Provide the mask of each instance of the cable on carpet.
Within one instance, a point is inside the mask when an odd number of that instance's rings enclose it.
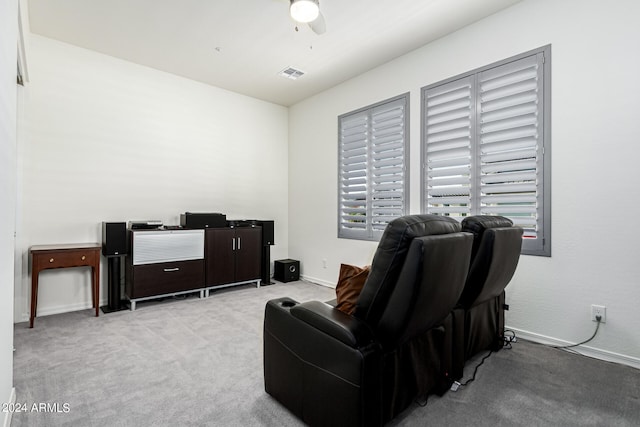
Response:
[[[456,391],[461,387],[463,387],[474,381],[479,368],[484,362],[495,350],[490,350],[488,354],[481,359],[480,363],[477,364],[471,378],[464,382],[455,381],[451,386],[451,391]],[[570,349],[587,343],[593,340],[597,334],[601,321],[601,316],[596,316],[597,325],[595,330],[591,337],[578,343],[564,346],[548,346],[557,349]],[[518,340],[514,331],[504,329],[503,348],[508,349],[512,349],[512,344]]]
[[[583,341],[575,344],[560,346],[550,346],[550,347],[558,349],[567,349],[579,346],[583,344],[585,344],[593,340],[597,334],[601,321],[601,320],[600,316],[596,316],[596,322],[597,320],[596,328],[594,332],[591,337],[586,340]]]
[[[451,391],[457,391],[461,387],[467,386],[467,385],[475,380],[479,367],[492,355],[494,351],[492,348],[487,355],[483,357],[479,363],[475,367],[473,374],[471,378],[464,382],[454,381],[451,387]],[[504,330],[504,334],[503,341],[502,345],[504,349],[512,349],[512,343],[515,343],[517,340],[516,333],[512,330]]]
[[[454,381],[454,382],[451,387],[451,391],[456,391],[461,387],[467,386],[469,384],[475,380],[479,367],[484,363],[486,359],[490,357],[494,350],[490,350],[489,353],[482,358],[479,364],[477,364],[474,370],[473,374],[471,378],[464,382]]]
[[[503,344],[503,348],[506,349],[512,349],[512,343],[518,342],[517,341],[516,333],[513,330],[507,329],[504,330]]]

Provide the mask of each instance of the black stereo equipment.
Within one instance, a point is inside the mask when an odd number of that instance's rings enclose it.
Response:
[[[195,229],[218,228],[227,227],[226,215],[221,213],[195,213],[187,212],[180,215],[180,225],[189,229]]]
[[[129,228],[133,230],[149,230],[158,229],[163,226],[163,222],[160,220],[140,220],[138,221],[129,221]]]
[[[276,260],[274,263],[274,279],[275,279],[281,282],[286,282],[295,281],[299,280],[299,261],[290,259],[284,259],[282,260]]]
[[[232,228],[241,227],[254,227],[257,225],[255,220],[228,220],[227,222],[227,226]]]
[[[105,256],[119,256],[127,254],[126,223],[124,222],[102,222],[102,254]]]

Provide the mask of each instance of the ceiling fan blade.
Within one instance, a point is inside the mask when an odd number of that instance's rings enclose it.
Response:
[[[321,11],[318,17],[313,21],[308,23],[308,24],[312,31],[319,35],[324,34],[326,31],[326,23],[323,15]]]

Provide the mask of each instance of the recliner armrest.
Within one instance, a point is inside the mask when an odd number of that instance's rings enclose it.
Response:
[[[354,348],[363,347],[373,342],[374,337],[370,329],[364,322],[329,305],[318,301],[309,301],[304,303],[298,304],[290,308],[290,312],[292,316],[308,324],[338,340]]]

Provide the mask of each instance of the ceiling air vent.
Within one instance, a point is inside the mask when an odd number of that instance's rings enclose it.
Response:
[[[286,78],[290,79],[295,80],[305,74],[303,71],[296,69],[292,67],[288,67],[283,70],[279,72],[279,75]]]

